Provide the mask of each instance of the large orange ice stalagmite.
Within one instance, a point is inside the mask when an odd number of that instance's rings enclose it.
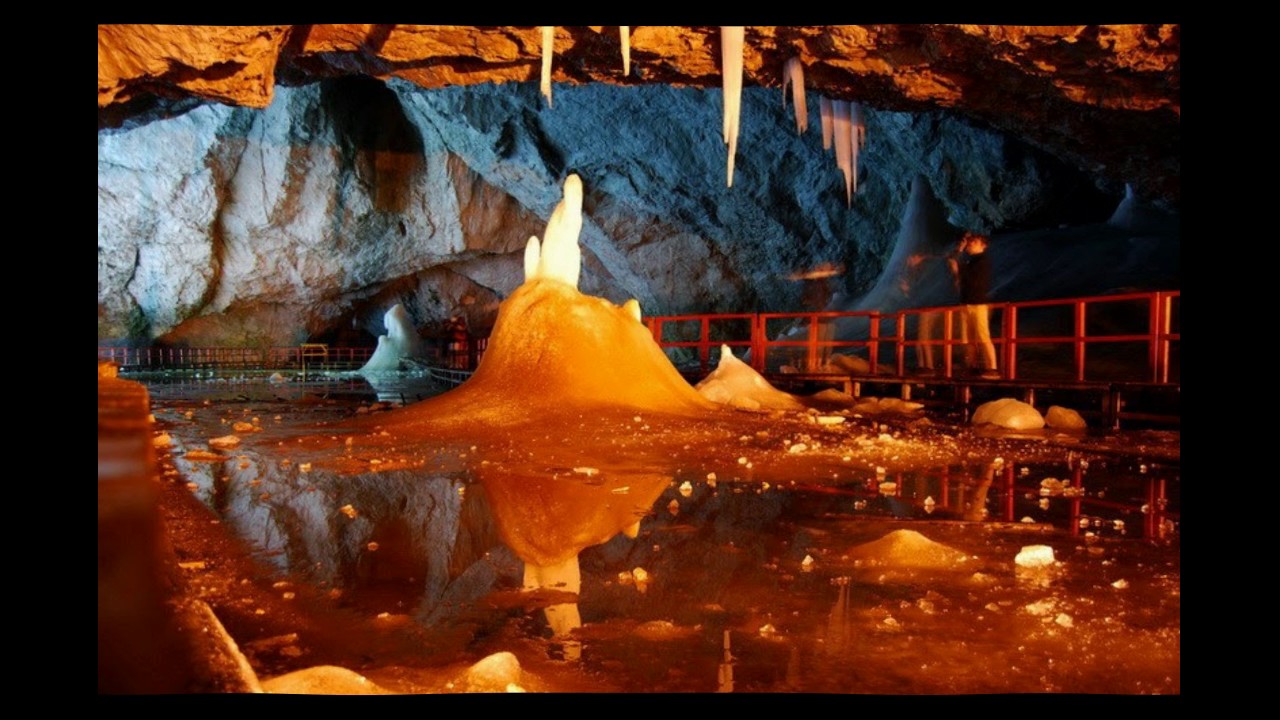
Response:
[[[484,356],[474,375],[460,387],[385,417],[387,425],[400,421],[436,425],[515,422],[551,415],[575,415],[588,411],[632,410],[701,415],[714,407],[685,382],[640,320],[639,305],[633,300],[618,306],[602,298],[585,295],[576,288],[582,264],[578,238],[582,225],[582,182],[573,174],[564,183],[564,197],[553,212],[541,241],[531,237],[525,255],[526,280],[502,303]]]

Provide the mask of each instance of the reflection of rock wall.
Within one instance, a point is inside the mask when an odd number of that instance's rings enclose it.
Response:
[[[220,514],[225,522],[282,570],[301,573],[313,582],[325,582],[339,587],[362,582],[416,578],[424,588],[423,603],[437,602],[452,581],[499,542],[481,493],[460,494],[457,480],[406,471],[373,473],[356,477],[340,475],[320,468],[302,474],[296,464],[281,466],[250,453],[239,453],[237,458],[218,464],[177,460],[185,476],[200,486],[196,494]],[[350,518],[342,509],[350,504],[356,515]],[[464,510],[466,504],[482,506],[478,509]],[[376,551],[369,548],[369,542],[377,543]]]
[[[725,189],[719,92],[658,86],[624,87],[590,85],[557,88],[555,110],[546,110],[532,85],[482,86],[426,91],[406,82],[340,79],[295,88],[277,87],[273,105],[261,110],[208,105],[149,123],[98,132],[99,338],[219,344],[293,343],[355,324],[375,335],[384,308],[401,301],[418,327],[463,311],[474,329],[488,326],[499,301],[520,282],[520,252],[559,199],[559,181],[572,169],[586,184],[582,290],[618,301],[636,296],[647,314],[697,310],[794,309],[800,289],[784,275],[820,261],[844,262],[851,295],[872,285],[891,247],[912,176],[924,173],[958,223],[995,228],[1055,215],[1066,189],[1089,194],[1087,182],[1024,145],[944,116],[868,112],[868,143],[860,160],[863,176],[852,209],[845,208],[841,178],[816,129],[800,137],[773,89],[746,89],[735,188]]]

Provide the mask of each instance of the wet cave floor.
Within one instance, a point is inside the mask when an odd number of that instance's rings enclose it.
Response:
[[[208,603],[270,691],[272,679],[314,666],[337,665],[368,678],[370,691],[425,693],[515,689],[558,692],[801,692],[899,694],[1180,693],[1180,613],[1179,434],[1165,431],[1072,434],[973,429],[942,416],[722,412],[706,422],[632,412],[567,413],[491,434],[481,427],[450,433],[404,432],[359,384],[188,383],[150,386],[159,449],[162,516],[188,592]],[[582,586],[576,596],[553,587],[523,593],[521,559],[575,544],[587,545],[578,556]],[[514,653],[521,670],[489,687],[466,670],[497,652]],[[1024,546],[1052,547],[1054,563],[1032,568],[1014,562]],[[620,533],[631,514],[640,524],[635,539]],[[240,443],[219,449],[208,441],[232,434]]]

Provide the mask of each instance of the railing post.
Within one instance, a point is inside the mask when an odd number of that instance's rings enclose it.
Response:
[[[879,313],[873,311],[870,316],[871,325],[869,331],[868,342],[870,366],[870,374],[874,376],[878,373],[879,328],[880,322],[880,317]]]
[[[944,340],[943,353],[944,377],[951,378],[953,374],[953,357],[952,353],[953,327],[953,307],[948,307],[943,311],[944,317],[943,340]]]
[[[899,311],[896,315],[896,337],[897,341],[896,346],[896,374],[899,378],[905,376],[905,343],[906,311]]]
[[[704,315],[701,318],[699,345],[700,367],[701,371],[704,375],[708,372],[709,356],[709,317]]]
[[[1076,370],[1076,380],[1082,383],[1085,379],[1085,335],[1086,303],[1082,299],[1074,304],[1074,324],[1075,328],[1074,337],[1074,351]]]
[[[1162,333],[1163,327],[1162,319],[1164,307],[1164,300],[1163,293],[1157,292],[1149,295],[1149,323],[1148,327],[1149,341],[1149,362],[1150,378],[1152,382],[1161,382]]]
[[[1173,295],[1168,293],[1162,293],[1162,319],[1160,327],[1162,335],[1160,368],[1161,372],[1160,382],[1168,384],[1169,380],[1169,373],[1170,335],[1172,331],[1172,309]]]
[[[1010,380],[1016,379],[1017,313],[1017,308],[1015,304],[1009,303],[1004,308],[1002,333],[1004,342],[1003,349],[1004,356],[1002,365],[1005,369],[1005,377]]]

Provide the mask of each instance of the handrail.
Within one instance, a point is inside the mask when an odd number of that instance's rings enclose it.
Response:
[[[803,349],[803,363],[808,374],[908,375],[907,350],[931,346],[941,351],[941,377],[950,378],[956,375],[955,348],[966,345],[954,332],[962,306],[936,306],[887,312],[871,310],[672,315],[650,317],[645,321],[660,348],[697,348],[699,369],[705,373],[710,365],[710,346],[722,344],[749,349],[751,366],[761,373],[770,371],[769,351],[780,348]],[[993,322],[992,342],[997,351],[999,379],[1019,379],[1019,351],[1030,345],[1068,345],[1071,353],[1071,377],[1077,382],[1089,382],[1089,348],[1109,343],[1146,343],[1148,347],[1144,377],[1154,384],[1177,384],[1171,373],[1172,346],[1180,342],[1180,331],[1174,326],[1175,303],[1180,302],[1180,290],[1170,290],[989,304],[990,315],[999,315],[999,322]],[[1149,305],[1146,332],[1089,333],[1089,308],[1115,303],[1145,302]],[[1070,311],[1070,333],[1026,334],[1020,311],[1059,307]],[[866,350],[869,366],[866,373],[832,372],[825,363],[833,351],[844,349]],[[930,313],[941,313],[941,338],[929,339],[907,337],[909,323],[913,318],[917,328]],[[710,328],[718,322],[749,320],[750,336],[712,341]],[[853,321],[868,323],[858,339],[834,340],[831,325]],[[698,323],[696,338],[664,339],[664,328],[677,323]],[[773,340],[768,335],[769,324],[790,320],[789,332]],[[892,347],[890,368],[881,364],[881,346]],[[799,365],[800,356],[792,355]]]

